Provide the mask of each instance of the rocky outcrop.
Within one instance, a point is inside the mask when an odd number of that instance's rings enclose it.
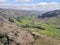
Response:
[[[32,35],[27,31],[25,31],[21,28],[17,26],[14,24],[9,24],[3,23],[5,24],[2,23],[3,26],[0,27],[0,42],[1,42],[5,45],[29,45],[33,44],[34,39]]]

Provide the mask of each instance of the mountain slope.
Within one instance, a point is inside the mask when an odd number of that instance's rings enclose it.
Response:
[[[22,28],[18,26],[14,23],[10,23],[12,22],[14,21],[12,20],[17,18],[17,13],[16,15],[14,14],[19,12],[9,11],[11,10],[0,9],[0,45],[29,45],[33,44],[34,39],[32,34],[30,32],[26,31]],[[22,15],[21,14],[21,16],[22,16]],[[24,14],[24,16],[25,16],[25,15]]]
[[[43,14],[42,14],[41,18],[45,18],[48,17],[46,18],[53,17],[60,16],[60,10],[55,10],[53,11],[49,11]]]
[[[20,17],[28,15],[37,15],[35,16],[40,15],[40,11],[31,11],[33,10],[29,11],[31,10],[28,11],[24,10],[20,10],[8,9],[1,9],[0,7],[0,17],[3,18],[4,22],[6,20],[13,19],[17,19],[15,18]]]

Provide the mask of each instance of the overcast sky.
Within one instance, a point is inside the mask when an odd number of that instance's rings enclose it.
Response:
[[[0,0],[0,7],[3,8],[11,8],[18,9],[31,10],[51,10],[60,9],[60,0]]]

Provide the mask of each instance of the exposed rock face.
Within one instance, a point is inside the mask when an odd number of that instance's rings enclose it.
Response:
[[[4,45],[28,45],[33,44],[34,39],[32,35],[27,31],[25,31],[21,28],[17,26],[14,24],[7,24],[5,23],[1,25],[4,25],[0,27],[0,40],[3,44],[4,42]],[[2,27],[2,28],[1,29],[1,27]]]

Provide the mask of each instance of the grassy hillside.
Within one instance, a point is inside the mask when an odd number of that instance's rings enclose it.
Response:
[[[40,21],[40,19],[38,19],[39,21],[36,21],[37,19],[36,19],[36,16],[32,16],[30,15],[30,16],[24,16],[20,18],[17,18],[16,20],[13,21],[17,24],[17,25],[30,32],[33,33],[33,32],[37,32],[35,34],[39,34],[42,35],[43,37],[40,38],[38,36],[37,39],[35,40],[35,42],[37,45],[54,45],[56,43],[56,45],[58,45],[58,42],[60,42],[60,41],[57,41],[57,40],[60,40],[60,27],[59,28],[60,24],[58,24],[59,23],[59,21],[57,22],[57,20],[56,20],[57,18],[56,17],[53,17],[49,19],[46,21],[46,19],[43,19]],[[53,40],[55,40],[54,42],[56,42],[54,44],[52,44]],[[44,36],[47,36],[47,37],[44,37]],[[45,40],[45,41],[42,41],[42,40]],[[47,37],[49,37],[48,39]],[[50,37],[52,37],[50,38]],[[56,39],[58,39],[56,40]],[[44,37],[44,38],[43,38]]]
[[[39,19],[39,17],[37,20],[36,16],[32,15],[31,15],[29,16],[18,17],[15,21],[15,23],[19,26],[20,26],[26,30],[33,32],[38,32],[43,35],[50,36],[48,37],[53,37],[59,39],[60,39],[60,26],[58,14],[57,17],[55,16],[48,18],[49,17],[42,19],[44,18]],[[52,12],[51,16],[53,14]],[[35,21],[38,20],[40,21]],[[46,16],[45,15],[45,17],[46,17]]]
[[[60,29],[57,28],[55,27],[59,26],[56,24],[55,18],[54,18],[53,19],[51,18],[51,19],[49,19],[49,21],[45,23],[41,21],[39,22],[32,21],[33,18],[32,17],[34,17],[34,16],[31,17],[31,16],[24,16],[24,17],[18,19],[17,21],[15,21],[16,24],[22,27],[22,28],[24,28],[25,30],[28,30],[34,32],[35,31],[35,32],[39,32],[40,34],[47,35],[47,36],[50,36],[55,38],[60,38]],[[49,22],[50,21],[50,22]]]

